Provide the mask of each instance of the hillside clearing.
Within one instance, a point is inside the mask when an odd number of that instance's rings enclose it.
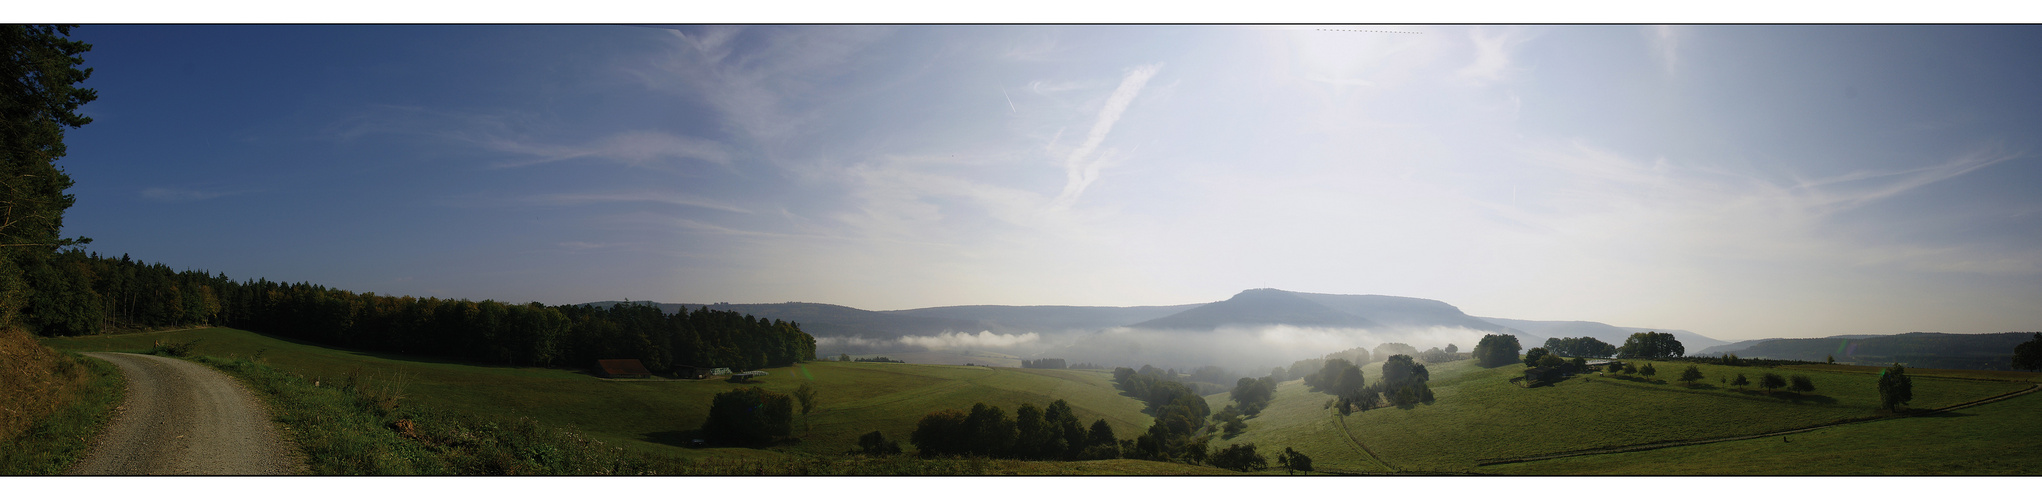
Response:
[[[550,424],[573,426],[599,439],[633,450],[685,458],[769,458],[777,452],[740,448],[690,448],[685,446],[706,415],[711,396],[738,386],[718,380],[680,380],[664,383],[615,383],[567,369],[489,366],[331,348],[234,329],[212,328],[114,337],[46,338],[48,346],[77,350],[145,350],[159,340],[179,342],[198,339],[196,354],[231,359],[259,358],[272,365],[309,378],[338,382],[353,374],[397,383],[405,398],[449,411],[531,417]],[[944,409],[964,409],[977,402],[1001,406],[1011,413],[1021,402],[1045,406],[1055,399],[1066,399],[1086,423],[1104,417],[1122,436],[1132,436],[1151,423],[1138,402],[1117,393],[1107,373],[1096,371],[997,369],[978,367],[876,363],[817,362],[767,370],[772,373],[751,385],[786,394],[811,377],[820,397],[806,434],[802,415],[795,418],[797,443],[774,449],[834,455],[853,448],[859,435],[876,430],[904,443],[922,414]]]

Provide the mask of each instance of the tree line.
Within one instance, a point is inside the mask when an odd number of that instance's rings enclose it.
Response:
[[[1195,464],[1204,462],[1208,456],[1207,439],[1199,435],[1211,413],[1204,399],[1184,385],[1175,381],[1172,373],[1145,364],[1141,369],[1115,367],[1114,376],[1116,386],[1135,399],[1143,401],[1146,407],[1145,411],[1154,417],[1154,422],[1146,432],[1134,438],[1130,446],[1125,449],[1122,457],[1158,461],[1182,461]]]
[[[814,359],[815,339],[794,323],[704,308],[667,314],[653,305],[623,302],[611,306],[522,304],[358,293],[306,283],[282,283],[261,279],[235,282],[224,275],[138,262],[125,255],[118,259],[72,250],[55,254],[46,268],[32,266],[29,273],[36,290],[23,311],[38,334],[59,336],[203,324],[234,327],[343,347],[513,365],[542,366],[583,366],[600,359],[636,358],[657,372],[680,366],[725,367],[748,370]]]
[[[1432,403],[1435,399],[1433,393],[1426,384],[1429,380],[1429,371],[1423,364],[1415,361],[1411,355],[1395,354],[1386,358],[1381,368],[1381,379],[1370,385],[1357,365],[1344,358],[1328,358],[1320,370],[1304,378],[1304,384],[1311,390],[1336,396],[1329,404],[1343,414],[1372,409],[1384,404],[1405,408],[1421,403]]]
[[[1116,439],[1110,425],[1103,419],[1096,420],[1089,428],[1082,426],[1071,406],[1059,398],[1043,409],[1029,403],[1020,404],[1011,418],[999,407],[976,402],[968,412],[951,409],[929,413],[920,420],[910,438],[920,457],[971,456],[1045,461],[1110,459],[1121,457],[1121,441]],[[887,454],[887,450],[899,450],[876,431],[861,438],[860,452],[867,454]]]

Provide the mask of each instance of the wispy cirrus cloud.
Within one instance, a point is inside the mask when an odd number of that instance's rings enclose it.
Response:
[[[1802,197],[1804,205],[1829,212],[1847,210],[1860,207],[1922,187],[1954,178],[1997,164],[2024,157],[2024,154],[2007,150],[1998,144],[1987,144],[1970,148],[1938,164],[1903,170],[1862,170],[1827,178],[1801,182],[1789,188]]]
[[[1878,234],[1854,234],[1829,223],[1841,214],[1877,204],[1922,187],[1949,180],[2024,156],[1992,144],[1960,150],[1941,162],[1915,168],[1859,170],[1814,180],[1781,180],[1768,176],[1673,162],[1660,158],[1641,160],[1579,142],[1529,153],[1528,162],[1561,170],[1571,186],[1548,196],[1548,202],[1533,211],[1502,210],[1510,217],[1558,233],[1619,235],[1611,241],[1649,241],[1683,249],[1693,255],[1772,262],[1832,262],[1861,267],[1898,266],[1915,270],[1977,274],[2037,272],[2038,266],[2029,256],[2011,257],[1980,248],[1942,245],[1932,242],[1893,242]]]
[[[1071,152],[1064,162],[1067,180],[1062,192],[1052,203],[1053,207],[1064,208],[1071,206],[1098,177],[1100,170],[1107,164],[1101,157],[1094,154],[1119,120],[1147,83],[1162,67],[1161,63],[1133,67],[1127,70],[1120,84],[1109,97],[1097,116],[1085,142]]]
[[[718,142],[656,131],[638,130],[619,133],[578,145],[562,145],[520,140],[497,136],[475,138],[476,142],[492,150],[525,156],[529,159],[498,165],[500,167],[518,167],[581,158],[601,158],[636,166],[655,165],[664,160],[694,159],[720,165],[728,165],[732,160],[732,154]]]
[[[530,203],[553,205],[575,205],[609,203],[650,203],[709,209],[751,215],[754,211],[731,204],[699,196],[681,193],[641,190],[594,193],[563,193],[533,196],[524,199]]]
[[[714,26],[696,30],[674,30],[668,54],[651,62],[651,69],[630,69],[651,88],[685,93],[710,105],[731,126],[753,140],[775,145],[801,130],[813,117],[815,102],[836,98],[831,79],[855,67],[855,54],[892,32],[890,28],[858,26],[815,27],[808,29],[745,28]],[[740,38],[746,49],[739,53]]]

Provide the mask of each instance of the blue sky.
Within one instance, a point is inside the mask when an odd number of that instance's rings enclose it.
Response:
[[[1549,26],[119,26],[79,27],[100,98],[84,109],[96,122],[70,133],[64,166],[77,183],[65,233],[95,238],[88,250],[251,278],[303,281],[374,293],[562,303],[626,299],[674,302],[825,302],[875,310],[969,304],[1156,305],[1216,301],[1249,287],[1442,299],[1476,315],[1686,329],[1721,339],[1922,331],[1971,332],[2042,330],[2042,92],[2042,27]]]

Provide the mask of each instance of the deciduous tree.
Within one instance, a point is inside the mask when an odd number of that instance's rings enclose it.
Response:
[[[1479,341],[1473,352],[1473,356],[1479,366],[1491,368],[1509,365],[1518,362],[1519,354],[1522,349],[1517,338],[1513,335],[1503,334],[1487,334]]]
[[[1308,473],[1314,470],[1312,464],[1312,460],[1307,456],[1287,446],[1284,451],[1278,458],[1279,464],[1287,470],[1287,473],[1293,473],[1301,472]]]
[[[1794,375],[1790,377],[1790,389],[1797,392],[1814,392],[1815,388],[1810,377],[1803,375]]]
[[[1896,363],[1887,369],[1882,371],[1877,381],[1877,386],[1881,397],[1882,407],[1889,411],[1895,410],[1899,405],[1905,404],[1912,399],[1911,378],[1905,374],[1905,368],[1901,365]]]
[[[1787,381],[1782,377],[1776,374],[1770,373],[1764,373],[1759,382],[1760,387],[1765,389],[1768,394],[1773,390],[1787,386]]]
[[[1624,358],[1664,358],[1679,357],[1685,354],[1683,345],[1670,333],[1648,332],[1633,333],[1618,350],[1618,356]]]
[[[1692,385],[1694,381],[1700,380],[1704,378],[1703,374],[1697,366],[1689,365],[1678,378],[1682,381]]]
[[[2012,359],[2012,367],[2021,370],[2042,370],[2042,333],[2035,333],[2033,338],[2016,346]]]

